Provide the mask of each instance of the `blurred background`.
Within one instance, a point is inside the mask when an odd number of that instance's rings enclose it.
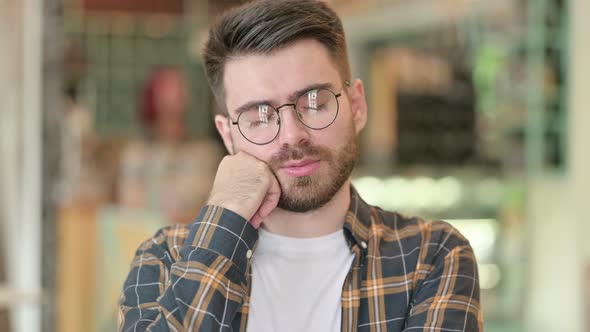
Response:
[[[369,105],[369,123],[361,138],[362,158],[352,181],[368,202],[406,214],[446,220],[460,229],[472,243],[478,257],[486,331],[590,331],[590,254],[588,213],[590,180],[590,102],[584,97],[590,82],[590,0],[331,0],[345,24],[354,76],[364,79]],[[115,305],[131,258],[137,245],[165,224],[190,222],[205,200],[223,150],[213,126],[211,111],[214,106],[204,75],[200,53],[210,22],[224,10],[244,1],[232,0],[0,0],[0,285],[0,331],[114,331],[116,316]]]

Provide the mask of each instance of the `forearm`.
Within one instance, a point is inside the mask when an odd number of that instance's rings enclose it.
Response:
[[[247,289],[246,271],[248,264],[248,251],[252,250],[257,238],[257,234],[253,227],[237,214],[217,207],[208,206],[203,208],[198,218],[190,227],[190,232],[182,244],[167,250],[162,245],[154,245],[162,240],[152,239],[152,243],[146,242],[138,251],[125,285],[119,306],[120,316],[119,330],[124,331],[168,331],[172,327],[179,330],[193,331],[230,330],[230,324],[241,306]],[[178,259],[174,260],[171,256],[173,250],[179,250]],[[168,243],[172,246],[174,241],[168,239]],[[171,234],[175,229],[169,229]]]

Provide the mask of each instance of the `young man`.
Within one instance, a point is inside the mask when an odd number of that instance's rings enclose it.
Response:
[[[245,5],[226,14],[211,29],[205,52],[205,63],[210,85],[222,110],[215,118],[215,124],[230,154],[220,163],[208,203],[192,225],[164,228],[138,249],[119,302],[119,331],[481,331],[482,323],[476,262],[468,241],[446,223],[405,217],[367,205],[351,186],[349,177],[358,156],[357,136],[366,124],[367,110],[363,85],[360,80],[351,80],[342,25],[336,14],[324,2],[309,0],[262,0]]]

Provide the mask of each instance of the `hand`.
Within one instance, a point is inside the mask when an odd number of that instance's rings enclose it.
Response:
[[[238,154],[224,157],[219,166],[207,205],[216,205],[230,210],[240,215],[249,221],[255,228],[259,228],[262,222],[277,206],[281,193],[279,184],[274,174],[266,163],[244,152],[238,152]]]

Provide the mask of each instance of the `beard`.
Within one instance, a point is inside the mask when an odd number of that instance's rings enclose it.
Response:
[[[268,163],[276,176],[282,164],[291,160],[300,160],[306,158],[316,158],[328,164],[328,172],[322,172],[322,167],[312,175],[285,179],[281,179],[277,176],[278,181],[281,188],[281,195],[278,203],[278,207],[287,211],[302,213],[317,209],[323,206],[331,200],[348,179],[358,159],[359,154],[356,136],[352,126],[347,132],[343,146],[339,149],[334,151],[322,146],[314,145],[307,142],[296,146],[283,146],[280,152],[274,155]]]

